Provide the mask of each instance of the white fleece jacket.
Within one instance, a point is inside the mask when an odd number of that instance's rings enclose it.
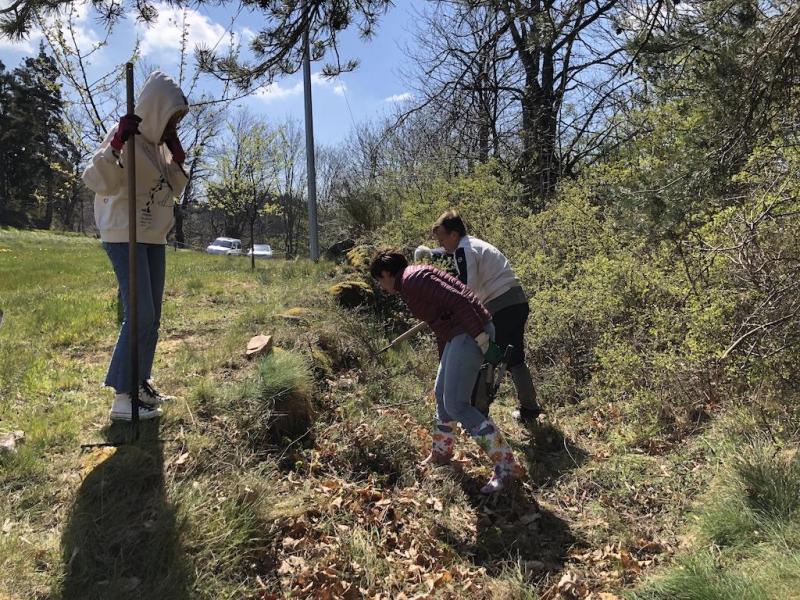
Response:
[[[135,142],[136,194],[137,214],[137,241],[141,243],[166,244],[166,237],[174,222],[173,207],[175,198],[181,194],[188,180],[180,164],[172,160],[171,153],[164,144],[159,143],[165,127],[174,113],[188,109],[188,103],[180,88],[174,80],[159,70],[149,76],[142,89],[135,107],[135,114],[142,118]],[[96,194],[94,204],[95,221],[104,242],[128,242],[128,189],[125,154],[127,143],[120,155],[109,145],[117,129],[116,125],[111,129],[83,174],[84,183]]]
[[[525,301],[524,293],[521,292],[521,284],[511,267],[507,259],[496,247],[481,239],[466,235],[461,237],[459,244],[454,253],[455,264],[458,272],[458,278],[467,285],[483,304],[488,306],[491,301],[495,300],[513,288],[520,288],[520,292],[518,300]],[[432,252],[444,249],[438,248]]]

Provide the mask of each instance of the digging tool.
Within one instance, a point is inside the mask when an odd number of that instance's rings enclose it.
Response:
[[[391,341],[388,345],[377,352],[375,356],[379,355],[398,345],[405,340],[410,338],[417,334],[420,331],[425,328],[427,324],[424,322],[420,322],[396,338]]]
[[[137,441],[139,437],[139,354],[138,331],[137,256],[136,250],[137,236],[137,216],[135,158],[135,135],[131,135],[127,142],[127,160],[129,217],[129,311],[128,318],[130,345],[131,367],[131,378],[130,391],[132,411],[132,424],[133,441]],[[134,96],[133,64],[129,61],[126,65],[126,77],[127,115],[133,115],[135,110]]]
[[[494,400],[507,371],[508,364],[513,350],[513,346],[507,346],[502,358],[496,365],[486,361],[481,367],[472,394],[472,405],[476,408],[483,414],[488,417],[490,405]]]

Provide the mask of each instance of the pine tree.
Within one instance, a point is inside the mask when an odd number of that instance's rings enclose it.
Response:
[[[12,108],[13,96],[13,79],[11,74],[6,71],[4,64],[0,60],[0,223],[12,222],[10,202],[10,196],[13,164],[12,157],[12,149],[16,147],[13,137],[12,121],[10,113]]]
[[[70,186],[65,185],[73,174],[72,164],[74,151],[64,133],[63,122],[63,101],[59,84],[57,66],[40,45],[38,56],[26,58],[21,65],[10,74],[0,69],[0,133],[0,158],[3,166],[0,193],[3,202],[0,208],[0,219],[5,224],[50,228],[56,211],[67,198]]]

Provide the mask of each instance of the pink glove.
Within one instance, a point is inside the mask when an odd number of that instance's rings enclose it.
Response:
[[[138,125],[142,120],[140,116],[134,115],[126,115],[120,118],[119,124],[110,144],[117,152],[121,151],[125,143],[133,134],[139,134]]]
[[[185,152],[182,147],[179,139],[176,133],[174,133],[166,138],[165,142],[172,155],[173,160],[180,164],[184,164],[186,157]]]

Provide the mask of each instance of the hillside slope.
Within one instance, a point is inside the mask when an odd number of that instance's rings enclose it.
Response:
[[[633,447],[614,441],[613,428],[630,407],[586,402],[547,406],[547,419],[531,434],[509,419],[514,402],[505,387],[493,414],[526,459],[530,479],[509,494],[486,500],[477,490],[490,469],[469,440],[462,436],[456,469],[418,467],[427,450],[433,406],[429,396],[437,366],[433,340],[425,335],[377,360],[372,354],[404,322],[397,315],[390,330],[371,307],[348,311],[336,306],[327,291],[332,284],[358,277],[353,268],[305,261],[260,263],[253,273],[245,260],[170,251],[162,328],[154,373],[160,387],[178,397],[158,423],[144,423],[138,445],[80,451],[80,443],[124,439],[128,428],[107,424],[111,393],[99,387],[116,337],[116,286],[108,261],[96,240],[47,233],[0,231],[0,307],[6,315],[0,333],[0,432],[24,430],[25,440],[15,453],[0,455],[0,524],[0,598],[425,598],[613,598],[632,593],[641,598],[789,598],[796,594],[800,541],[800,475],[793,432],[765,417],[764,406],[721,406],[666,441]],[[270,357],[250,363],[242,356],[247,339],[259,333],[273,334],[276,350]]]

